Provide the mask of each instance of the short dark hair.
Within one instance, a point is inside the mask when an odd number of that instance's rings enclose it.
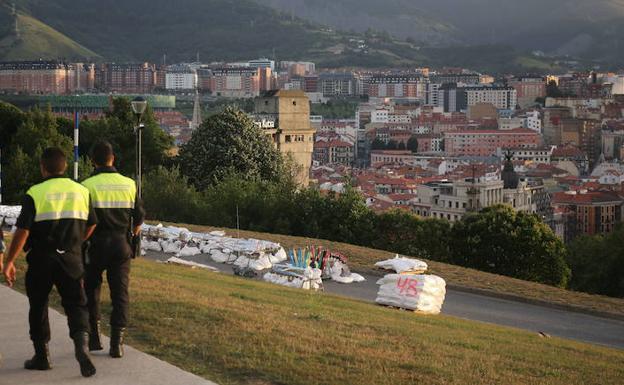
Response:
[[[53,175],[60,175],[64,173],[66,169],[67,165],[66,155],[64,153],[60,148],[56,147],[48,147],[43,151],[40,162],[44,169],[49,173]]]
[[[91,157],[94,163],[101,166],[107,163],[114,157],[114,153],[112,145],[107,141],[98,141],[93,147],[91,153]]]

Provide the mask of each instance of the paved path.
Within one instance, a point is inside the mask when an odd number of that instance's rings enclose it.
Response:
[[[510,300],[475,294],[448,289],[442,313],[466,319],[519,328],[535,332],[544,332],[551,335],[586,342],[624,349],[624,321],[599,317],[571,311],[557,309]],[[378,288],[376,282],[379,277],[364,274],[366,281],[362,283],[346,284],[325,281],[324,286],[326,292],[358,299],[368,302],[374,302]],[[224,273],[233,274],[231,266],[213,262],[207,255],[199,255],[187,259],[215,267]],[[161,253],[149,252],[147,258],[158,260],[165,260],[171,256]]]
[[[0,363],[0,385],[71,385],[75,384],[104,385],[168,385],[173,384],[196,385],[215,385],[215,384],[130,347],[126,346],[124,359],[113,359],[108,356],[108,350],[91,354],[98,373],[92,378],[84,378],[80,376],[79,368],[73,354],[73,345],[68,336],[67,322],[65,316],[51,309],[49,314],[52,333],[52,339],[50,346],[53,369],[49,371],[28,371],[23,369],[23,362],[34,354],[28,335],[28,323],[27,319],[28,303],[25,296],[1,284],[0,285],[0,353],[2,357]],[[108,347],[108,339],[104,338],[103,344]]]

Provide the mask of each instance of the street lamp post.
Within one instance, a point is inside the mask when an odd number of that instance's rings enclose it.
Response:
[[[147,106],[147,102],[144,98],[139,96],[133,99],[131,103],[132,109],[134,113],[137,120],[136,126],[134,129],[136,136],[136,177],[137,195],[140,199],[142,196],[142,131],[145,126],[141,123],[141,119],[145,111]]]

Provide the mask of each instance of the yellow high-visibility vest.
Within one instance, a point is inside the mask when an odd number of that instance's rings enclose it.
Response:
[[[82,185],[87,188],[91,196],[91,200],[93,208],[107,209],[112,208],[133,209],[135,205],[136,193],[136,184],[133,180],[118,173],[100,173],[83,181]]]
[[[88,220],[89,212],[89,191],[84,187],[68,178],[52,178],[33,186],[27,191],[27,195],[33,199],[35,210],[35,222],[65,219]]]

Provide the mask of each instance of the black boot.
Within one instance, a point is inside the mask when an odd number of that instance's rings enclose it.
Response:
[[[114,358],[119,358],[123,357],[124,353],[123,346],[124,342],[124,338],[125,328],[112,328],[111,331],[110,344],[110,348],[109,355]]]
[[[100,321],[97,321],[91,324],[91,332],[89,335],[89,341],[88,345],[89,347],[89,351],[99,351],[104,349],[101,343],[101,336]]]
[[[96,369],[90,359],[88,352],[88,338],[89,334],[85,332],[76,332],[72,337],[74,342],[75,352],[75,356],[80,366],[80,370],[83,377],[88,377],[92,376],[96,373]]]
[[[46,342],[33,342],[35,354],[30,360],[25,361],[24,368],[30,370],[49,370],[51,369],[48,345]]]

